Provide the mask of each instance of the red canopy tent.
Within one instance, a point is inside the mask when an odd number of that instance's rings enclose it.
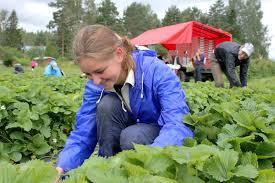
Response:
[[[159,28],[149,30],[136,37],[131,40],[132,43],[138,45],[144,45],[161,44],[166,48],[169,50],[175,50],[176,48],[176,44],[185,44],[192,43],[192,38],[195,37],[201,37],[209,40],[213,40],[214,42],[214,46],[215,46],[220,43],[226,41],[230,41],[232,40],[232,36],[231,34],[220,29],[215,28],[195,21],[189,21],[191,22],[187,22]]]
[[[178,50],[178,55],[182,56],[185,51],[188,51],[190,57],[194,57],[193,56],[198,48],[201,48],[204,52],[207,59],[209,54],[216,46],[218,44],[225,41],[232,41],[232,36],[231,34],[220,29],[215,28],[195,21],[191,21],[189,22],[181,23],[173,25],[149,30],[136,37],[131,40],[132,43],[136,45],[150,45],[159,44],[163,45],[166,49],[171,50]]]

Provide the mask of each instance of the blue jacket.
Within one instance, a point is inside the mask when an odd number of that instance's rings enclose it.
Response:
[[[183,116],[189,112],[189,109],[185,101],[185,94],[181,86],[179,79],[171,69],[157,58],[155,52],[150,50],[141,51],[137,50],[132,53],[132,55],[135,61],[135,86],[129,88],[130,105],[132,112],[132,116],[137,122],[156,123],[161,126],[160,134],[154,141],[152,145],[162,147],[174,145],[177,146],[181,146],[185,138],[189,137],[193,137],[193,133],[188,127],[183,124]],[[57,166],[62,168],[65,171],[75,168],[82,164],[85,159],[89,158],[97,143],[96,107],[102,96],[108,94],[101,87],[94,85],[92,81],[88,81],[85,89],[82,106],[81,106],[76,115],[76,120],[75,129],[67,139],[64,150],[59,155]]]
[[[60,68],[57,66],[55,70],[52,65],[57,62],[54,61],[53,59],[46,67],[44,70],[44,75],[48,77],[52,76],[57,77],[62,77],[62,74]]]

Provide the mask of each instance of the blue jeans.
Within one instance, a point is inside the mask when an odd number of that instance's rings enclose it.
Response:
[[[112,93],[111,94],[105,95],[100,101],[97,107],[96,119],[97,127],[97,137],[99,145],[99,156],[109,157],[114,155],[123,150],[133,149],[133,143],[137,144],[141,144],[145,145],[152,144],[154,140],[159,134],[160,128],[158,124],[137,123],[130,117],[129,113],[124,111],[122,108],[122,103],[116,94]]]

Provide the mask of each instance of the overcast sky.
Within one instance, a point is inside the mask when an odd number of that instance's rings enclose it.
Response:
[[[52,0],[0,0],[0,9],[5,9],[10,11],[15,8],[19,21],[19,26],[29,32],[33,31],[42,30],[47,30],[46,26],[52,18],[53,9],[49,8],[48,4]],[[158,16],[161,20],[163,18],[167,9],[172,5],[176,5],[180,10],[184,10],[185,8],[195,6],[205,12],[209,9],[209,6],[217,0],[111,0],[116,4],[121,16],[124,9],[133,2],[140,2],[151,5],[152,9]],[[264,13],[263,24],[268,26],[269,31],[269,35],[272,39],[271,43],[272,43],[269,51],[270,57],[275,58],[275,21],[271,19],[273,16],[272,12],[275,6],[275,0],[262,0],[262,9]],[[96,3],[100,3],[101,0],[96,0]],[[228,0],[223,0],[226,2]]]

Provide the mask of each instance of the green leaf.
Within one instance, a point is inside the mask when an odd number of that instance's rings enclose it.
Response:
[[[249,98],[245,99],[246,100],[240,102],[242,106],[244,109],[253,113],[256,113],[257,109],[257,103],[253,100],[250,98]]]
[[[156,183],[177,183],[177,181],[164,177],[158,176],[153,176],[151,175],[146,178],[148,178],[147,181],[144,182],[153,183],[153,182]]]
[[[191,138],[187,138],[185,139],[184,140],[184,144],[183,142],[184,146],[190,147],[194,147],[193,146],[197,145],[197,141],[195,139]]]
[[[250,164],[257,168],[258,168],[258,166],[257,155],[255,153],[249,152],[245,152],[247,153],[243,153],[241,156],[241,157],[240,161],[241,159],[241,164],[244,165],[248,165]]]
[[[0,183],[14,183],[14,179],[17,175],[16,168],[10,164],[6,162],[0,162]]]
[[[20,174],[18,175],[17,176],[14,182],[15,183],[31,183],[31,182],[47,183],[54,182],[57,176],[57,172],[52,164],[49,164],[39,160],[34,160],[32,161],[27,162],[29,163],[21,164],[20,167]]]
[[[45,154],[49,152],[51,148],[47,143],[42,135],[39,134],[35,135],[32,139],[32,143],[31,143],[27,145],[28,149],[34,153],[34,154],[41,155]]]
[[[44,127],[41,127],[40,131],[42,135],[46,138],[49,138],[51,135],[51,128],[47,126],[42,126]]]
[[[2,102],[6,102],[8,103],[12,101],[13,95],[14,91],[13,93],[12,90],[6,87],[2,86],[0,86],[0,101]]]
[[[11,147],[10,152],[25,152],[27,150],[26,147],[26,143],[29,143],[26,141],[21,141],[17,140],[15,141],[14,141]]]
[[[90,182],[99,183],[104,182],[109,183],[107,182],[122,183],[126,183],[128,182],[126,177],[125,177],[118,175],[114,175],[109,172],[104,172],[95,170],[94,172],[96,173],[88,174],[87,176],[88,180],[92,181]]]
[[[20,161],[22,157],[22,154],[19,152],[13,152],[9,154],[10,158],[11,159],[16,162]]]
[[[37,113],[31,112],[30,113],[30,119],[34,120],[38,120],[39,119],[39,115]]]
[[[3,161],[9,161],[10,159],[8,155],[9,149],[8,147],[7,149],[7,145],[1,142],[0,143],[0,162]]]
[[[222,129],[222,133],[227,135],[227,136],[231,138],[232,137],[240,137],[246,134],[248,131],[247,129],[237,126],[239,125],[234,124],[230,125],[231,124],[226,124]]]
[[[13,114],[17,117],[15,117],[15,122],[11,123],[9,123],[6,127],[6,129],[18,127],[22,128],[26,131],[30,131],[32,128],[32,122],[30,118],[30,115],[29,104],[24,102],[18,102],[14,104],[14,107],[17,108],[13,110]]]
[[[24,139],[24,133],[18,131],[14,131],[16,132],[12,132],[10,135],[10,138],[13,139],[18,139],[19,140]]]
[[[127,178],[121,174],[120,167],[111,168],[111,164],[109,164],[107,160],[102,158],[96,158],[94,157],[90,159],[89,166],[86,172],[87,177],[89,181],[97,183],[106,182],[123,183],[127,183]]]
[[[254,178],[258,176],[258,172],[256,168],[252,165],[246,164],[248,165],[242,165],[238,166],[234,172],[234,175],[238,177]]]
[[[259,169],[263,170],[264,169],[272,169],[273,167],[273,165],[271,164],[273,164],[271,159],[261,159],[258,161],[259,167]]]
[[[269,170],[263,170],[259,171],[259,177],[257,178],[255,183],[274,183],[275,177],[275,171],[271,169],[267,169]]]
[[[202,163],[211,156],[217,153],[218,153],[218,149],[214,146],[202,145],[204,144],[193,147],[179,147],[181,148],[170,147],[164,150],[165,153],[178,163],[180,164],[189,163],[200,165],[200,163]]]
[[[229,125],[231,124],[226,124],[222,129],[222,134],[221,132],[218,136],[217,144],[221,147],[226,148],[230,148],[233,146],[228,142],[239,139],[235,137],[240,137],[244,135],[248,132],[248,130],[235,124]]]
[[[157,174],[164,172],[165,172],[168,167],[174,164],[174,161],[165,155],[163,154],[156,154],[151,158],[147,160],[144,164],[144,168],[149,170]]]
[[[254,122],[255,126],[256,127],[262,131],[263,132],[269,134],[275,134],[275,130],[270,127],[272,126],[267,126],[266,121],[266,119],[261,117],[262,118],[256,118]]]
[[[259,159],[263,159],[275,157],[275,143],[261,142],[263,143],[259,143],[256,149],[256,154],[257,154]]]
[[[216,155],[208,160],[205,164],[204,169],[204,171],[210,175],[215,179],[219,181],[226,181],[230,179],[233,175],[232,171],[235,167],[236,164],[238,160],[238,153],[232,150],[224,150],[226,151],[221,151]]]
[[[184,164],[182,165],[177,166],[176,178],[175,178],[178,182],[179,183],[204,183],[204,181],[199,178],[195,173],[197,172],[195,170],[193,174],[192,171],[190,167],[186,167],[188,166]]]
[[[200,139],[199,140],[207,138],[207,139],[211,140],[215,140],[217,139],[217,135],[220,133],[220,129],[214,126],[197,126],[195,130],[196,137]]]
[[[43,124],[46,126],[49,126],[47,125],[51,124],[51,120],[49,116],[46,114],[42,115],[39,117],[43,120]]]
[[[144,176],[149,174],[149,171],[144,168],[140,166],[136,165],[126,162],[124,162],[123,165],[128,174],[128,176]]]
[[[251,112],[247,111],[239,111],[241,112],[236,112],[232,113],[233,120],[240,126],[247,129],[252,131],[256,131],[256,127],[255,129],[253,122],[254,118],[254,116]]]

